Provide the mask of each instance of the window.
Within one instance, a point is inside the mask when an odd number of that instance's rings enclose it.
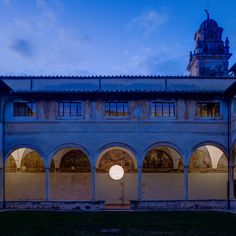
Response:
[[[58,105],[58,116],[63,117],[82,117],[82,112],[83,106],[82,102],[70,102],[64,101],[66,102],[59,102]]]
[[[14,102],[13,105],[13,115],[16,117],[35,117],[36,115],[36,103],[34,102]]]
[[[105,105],[105,116],[110,117],[127,117],[128,115],[128,102],[106,102]]]
[[[175,102],[161,101],[153,101],[151,105],[151,113],[152,117],[175,117],[175,114],[176,106]]]
[[[198,102],[197,105],[197,117],[212,117],[212,118],[216,117],[220,117],[220,103],[214,102]]]

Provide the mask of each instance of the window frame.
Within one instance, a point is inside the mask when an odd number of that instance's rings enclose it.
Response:
[[[84,117],[84,101],[80,100],[58,100],[57,103],[57,119],[67,120],[74,119],[83,119]],[[80,116],[76,115],[75,117],[75,115],[71,115],[72,114],[71,105],[72,104],[77,104],[80,103],[81,105],[81,114]],[[60,115],[60,106],[61,102],[63,104],[67,103],[70,104],[70,110],[69,108],[70,115],[68,115],[70,116],[65,115],[64,109],[65,111],[65,105],[63,105],[63,115]],[[77,107],[77,114],[79,114],[78,105]]]
[[[13,119],[37,119],[38,117],[38,109],[37,102],[34,100],[16,100],[12,102],[12,115]],[[35,111],[35,115],[31,115],[27,116],[29,115],[15,115],[15,109],[14,105],[17,104],[28,104],[26,103],[31,104],[33,104],[35,107]],[[32,112],[32,114],[34,113],[34,111],[30,111]],[[31,108],[32,110],[32,107]]]
[[[149,102],[150,104],[150,118],[153,119],[176,119],[177,109],[177,104],[176,100],[153,100]],[[162,115],[160,116],[158,116],[154,115],[153,117],[153,109],[152,111],[153,104],[157,104],[158,103],[160,103],[162,106],[161,111]],[[174,104],[174,107],[173,116],[170,116],[171,112],[170,109],[170,105],[169,106],[169,116],[165,116],[163,115],[164,113],[164,106],[163,106],[164,104]],[[156,105],[155,106],[155,115],[157,108],[156,110]]]
[[[104,101],[103,104],[103,117],[107,119],[126,119],[130,118],[130,103],[129,101],[121,100],[111,100],[107,101]],[[117,104],[121,103],[126,104],[127,104],[127,115],[123,116],[110,116],[106,114],[106,105],[107,103],[111,104],[112,103],[116,104],[116,114],[117,112]],[[124,110],[125,110],[123,107],[123,112],[124,114]]]
[[[205,101],[199,100],[201,101],[196,101],[195,104],[195,118],[205,120],[215,120],[222,119],[222,110],[221,106],[222,106],[220,101],[216,100],[209,100]],[[200,104],[218,104],[219,106],[219,116],[198,116],[198,105]],[[207,113],[209,114],[209,112],[207,109]]]

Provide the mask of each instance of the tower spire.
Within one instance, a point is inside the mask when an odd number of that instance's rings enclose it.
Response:
[[[209,18],[210,15],[208,9],[206,9],[204,10],[207,15],[207,20],[209,20],[210,16]]]

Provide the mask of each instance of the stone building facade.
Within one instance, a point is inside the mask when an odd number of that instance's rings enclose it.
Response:
[[[109,206],[128,207],[139,209],[206,208],[216,209],[223,208],[235,208],[234,179],[236,128],[236,79],[228,75],[228,61],[231,55],[229,51],[229,41],[222,42],[222,30],[215,21],[208,17],[201,25],[195,36],[196,47],[190,58],[189,66],[190,76],[122,76],[60,77],[1,76],[0,81],[1,98],[0,151],[1,155],[0,200],[0,208],[7,208],[99,210]]]

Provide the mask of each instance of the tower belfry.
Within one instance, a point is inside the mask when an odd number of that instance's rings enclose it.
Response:
[[[229,51],[229,41],[227,36],[225,42],[222,40],[222,36],[223,28],[219,27],[216,21],[210,18],[210,15],[207,9],[205,11],[207,15],[207,19],[201,24],[199,30],[195,34],[194,38],[195,44],[195,48],[193,52],[190,52],[190,56],[189,63],[187,69],[190,73],[191,76],[228,76],[228,61],[232,54]]]

